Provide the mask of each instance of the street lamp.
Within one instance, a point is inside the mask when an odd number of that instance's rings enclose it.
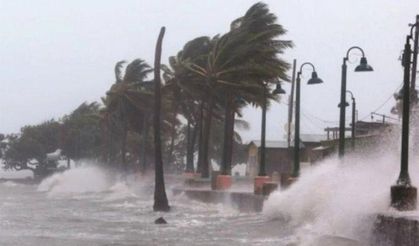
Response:
[[[280,82],[279,81],[276,85],[276,87],[274,91],[273,90],[272,94],[277,95],[281,94],[285,94],[286,92],[282,87]]]
[[[352,151],[356,150],[355,149],[355,134],[356,118],[355,120],[356,112],[356,103],[355,98],[352,92],[348,90],[345,92],[350,93],[352,102],[352,118],[351,135],[351,143]]]
[[[352,105],[352,116],[351,133],[351,143],[352,151],[356,150],[355,149],[355,130],[356,118],[355,120],[356,112],[356,102],[353,94],[350,90],[346,90],[346,93],[348,93],[351,95]],[[345,107],[349,106],[349,103],[345,101]],[[341,107],[341,105],[339,102],[338,107]]]
[[[416,209],[417,197],[417,191],[416,187],[412,186],[410,180],[408,169],[409,134],[410,101],[411,97],[410,88],[410,79],[411,51],[410,40],[411,36],[407,36],[403,56],[404,77],[403,84],[403,92],[402,127],[401,159],[401,165],[399,177],[396,184],[391,187],[391,206],[397,209],[402,210],[412,210]]]
[[[266,176],[266,157],[265,152],[266,146],[265,148],[266,124],[266,110],[267,100],[266,87],[265,85],[264,91],[264,95],[262,108],[262,112],[261,133],[261,140],[260,159],[258,176]],[[274,91],[272,91],[272,94],[276,95],[277,94],[286,94],[285,90],[283,90],[280,83],[278,82]]]
[[[269,181],[269,177],[267,176],[266,169],[266,158],[265,149],[266,123],[266,118],[267,96],[267,86],[265,82],[263,90],[265,90],[264,91],[262,107],[262,111],[261,134],[261,140],[260,155],[258,175],[259,176],[255,177],[254,184],[254,193],[257,194],[261,194],[262,192],[263,184],[268,181]],[[285,90],[282,89],[281,84],[277,81],[276,88],[272,93],[273,94],[286,94]]]
[[[360,64],[355,68],[355,72],[368,72],[373,71],[373,69],[368,63],[363,51],[360,47],[356,46],[352,46],[354,47],[349,48],[347,52],[346,57],[343,58],[342,71],[341,86],[341,90],[340,105],[344,105],[346,101],[346,93],[347,71],[347,67],[346,62],[348,61],[350,52],[355,49],[361,50],[362,56],[360,60]],[[340,107],[340,113],[339,136],[339,157],[343,157],[344,155],[345,141],[345,107]]]
[[[316,84],[323,83],[323,82],[318,76],[312,63],[306,62],[301,65],[299,70],[297,74],[296,85],[296,96],[295,119],[295,123],[294,146],[294,163],[293,167],[292,176],[293,177],[295,178],[299,176],[300,166],[300,110],[300,102],[301,98],[300,94],[301,88],[301,80],[302,68],[306,65],[307,65],[311,66],[313,70],[311,78],[308,80],[307,84]]]
[[[419,15],[416,15],[416,20],[414,24],[410,24],[411,27],[410,32],[410,37],[414,39],[413,54],[412,66],[411,71],[411,88],[415,89],[416,87],[416,73],[419,73],[419,71],[416,71],[417,69],[418,47],[419,49]],[[414,90],[411,95],[412,99],[412,103],[417,104],[417,99],[418,101],[416,90]],[[415,29],[415,33],[413,35],[413,29]]]

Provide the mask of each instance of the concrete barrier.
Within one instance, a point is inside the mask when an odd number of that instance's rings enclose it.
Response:
[[[229,205],[238,210],[242,212],[261,212],[263,208],[263,204],[265,197],[262,195],[256,195],[252,193],[238,192],[222,191],[204,190],[200,190],[177,188],[173,188],[172,190],[175,195],[183,193],[190,199],[196,200],[207,203],[221,203]]]
[[[419,246],[419,217],[415,216],[402,215],[392,214],[381,214],[377,216],[377,218],[374,227],[373,235],[371,245],[390,246]]]

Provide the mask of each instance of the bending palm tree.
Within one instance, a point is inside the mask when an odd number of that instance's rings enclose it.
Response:
[[[203,148],[207,149],[208,145],[209,125],[211,124],[211,112],[215,105],[214,96],[222,94],[226,99],[222,106],[225,108],[225,120],[227,121],[225,125],[225,146],[226,151],[222,169],[225,174],[229,174],[231,163],[231,146],[234,117],[236,108],[235,103],[235,98],[240,98],[249,103],[260,105],[265,89],[264,82],[272,82],[278,78],[288,80],[286,72],[289,67],[288,63],[277,57],[277,55],[282,53],[285,48],[292,47],[292,43],[289,41],[275,40],[276,37],[285,33],[281,25],[275,23],[276,19],[275,15],[271,14],[266,5],[262,3],[257,3],[250,8],[244,16],[234,21],[231,26],[231,31],[219,37],[217,36],[212,40],[213,44],[209,53],[207,61],[204,65],[189,62],[186,67],[206,80],[206,85],[205,90],[207,90],[206,111],[210,112],[205,119],[203,135],[204,140]],[[204,167],[208,167],[208,160],[206,155],[202,159]]]
[[[125,61],[118,62],[115,67],[115,73],[116,81],[108,92],[106,98],[103,100],[109,115],[108,118],[111,119],[113,124],[121,136],[120,140],[121,166],[124,171],[127,171],[126,154],[126,144],[128,132],[133,122],[136,122],[139,116],[145,117],[145,113],[150,107],[153,96],[151,92],[144,89],[142,85],[143,85],[148,74],[152,71],[147,63],[140,59],[136,59],[126,67],[124,76],[122,76],[122,66]]]
[[[159,34],[156,46],[155,56],[154,71],[154,81],[155,85],[154,96],[154,134],[155,156],[155,182],[154,199],[154,203],[153,207],[154,211],[169,211],[170,209],[165,189],[162,157],[161,146],[160,117],[161,111],[161,95],[160,89],[161,85],[160,70],[160,66],[162,43],[165,30],[166,28],[162,27]]]

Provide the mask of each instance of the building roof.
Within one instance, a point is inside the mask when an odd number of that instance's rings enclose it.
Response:
[[[268,148],[287,148],[288,146],[287,142],[285,141],[271,141],[267,140],[266,142],[265,140],[265,146]],[[261,145],[261,141],[259,140],[252,140],[249,144],[253,143],[254,144],[258,147],[262,146]]]
[[[285,149],[288,148],[288,144],[287,141],[280,141],[266,140],[265,143],[265,147],[268,148],[281,148]],[[258,147],[258,148],[261,147],[261,141],[259,140],[253,140],[248,144],[252,144],[252,143]],[[300,142],[300,149],[305,147],[303,143],[304,142]],[[293,140],[290,144],[290,147],[293,147],[294,145]]]
[[[304,142],[309,143],[319,143],[322,141],[327,140],[327,135],[319,134],[301,134],[300,137],[301,141],[300,144],[300,148],[305,148]],[[287,141],[280,141],[266,140],[265,143],[266,148],[288,148],[288,144]],[[253,143],[254,144],[258,147],[262,146],[261,145],[261,141],[259,140],[251,140],[249,144]],[[290,144],[291,147],[295,146],[294,145],[294,141],[292,140]]]
[[[300,134],[300,139],[304,142],[311,142],[309,143],[316,142],[314,143],[320,142],[328,139],[326,134]]]

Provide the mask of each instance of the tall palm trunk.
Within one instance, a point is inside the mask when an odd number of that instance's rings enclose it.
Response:
[[[199,160],[201,163],[201,177],[204,178],[208,178],[209,176],[209,164],[210,166],[208,152],[209,154],[209,146],[210,134],[212,119],[212,113],[214,106],[214,99],[212,95],[208,96],[207,104],[207,108],[205,112],[205,116],[203,124],[202,143],[202,151],[201,160]]]
[[[163,168],[161,140],[161,121],[160,117],[161,115],[161,90],[160,66],[162,43],[163,38],[165,31],[165,27],[162,27],[159,34],[156,46],[155,54],[154,73],[154,80],[155,84],[154,93],[154,134],[155,156],[155,182],[154,199],[154,203],[153,207],[154,211],[169,211],[170,209],[165,189],[164,174]]]
[[[233,145],[234,123],[235,113],[233,107],[233,98],[231,94],[227,94],[225,110],[224,125],[224,136],[223,153],[222,160],[221,171],[223,175],[231,175],[231,167],[232,161]]]
[[[168,155],[167,162],[167,166],[169,166],[173,168],[175,166],[172,164],[174,153],[174,146],[176,134],[176,124],[177,114],[176,114],[178,107],[177,103],[174,108],[173,117],[172,115],[171,124],[171,140]]]
[[[200,109],[198,122],[197,124],[199,136],[198,143],[198,156],[197,171],[198,173],[202,173],[202,156],[204,151],[203,148],[203,138],[204,112],[204,102],[201,102],[200,105]]]
[[[103,162],[107,164],[108,162],[108,151],[107,151],[109,148],[109,138],[108,136],[106,127],[104,122],[101,122],[100,128],[101,130],[102,148],[101,159]]]
[[[113,137],[111,132],[109,130],[108,135],[109,135],[108,138],[109,138],[108,141],[108,151],[107,162],[109,166],[111,166],[114,158],[113,153]]]
[[[126,121],[124,119],[122,132],[121,147],[121,168],[125,174],[126,174],[128,170],[126,160],[126,152],[127,134],[128,130]]]
[[[147,147],[148,131],[148,123],[147,118],[148,117],[144,116],[143,121],[142,142],[142,149],[141,153],[142,159],[142,168],[143,172],[146,172],[147,168]]]
[[[197,127],[192,128],[191,120],[189,119],[188,118],[187,127],[187,145],[186,164],[186,172],[194,172],[194,167],[193,163],[194,159],[194,151],[195,141],[197,133]]]

